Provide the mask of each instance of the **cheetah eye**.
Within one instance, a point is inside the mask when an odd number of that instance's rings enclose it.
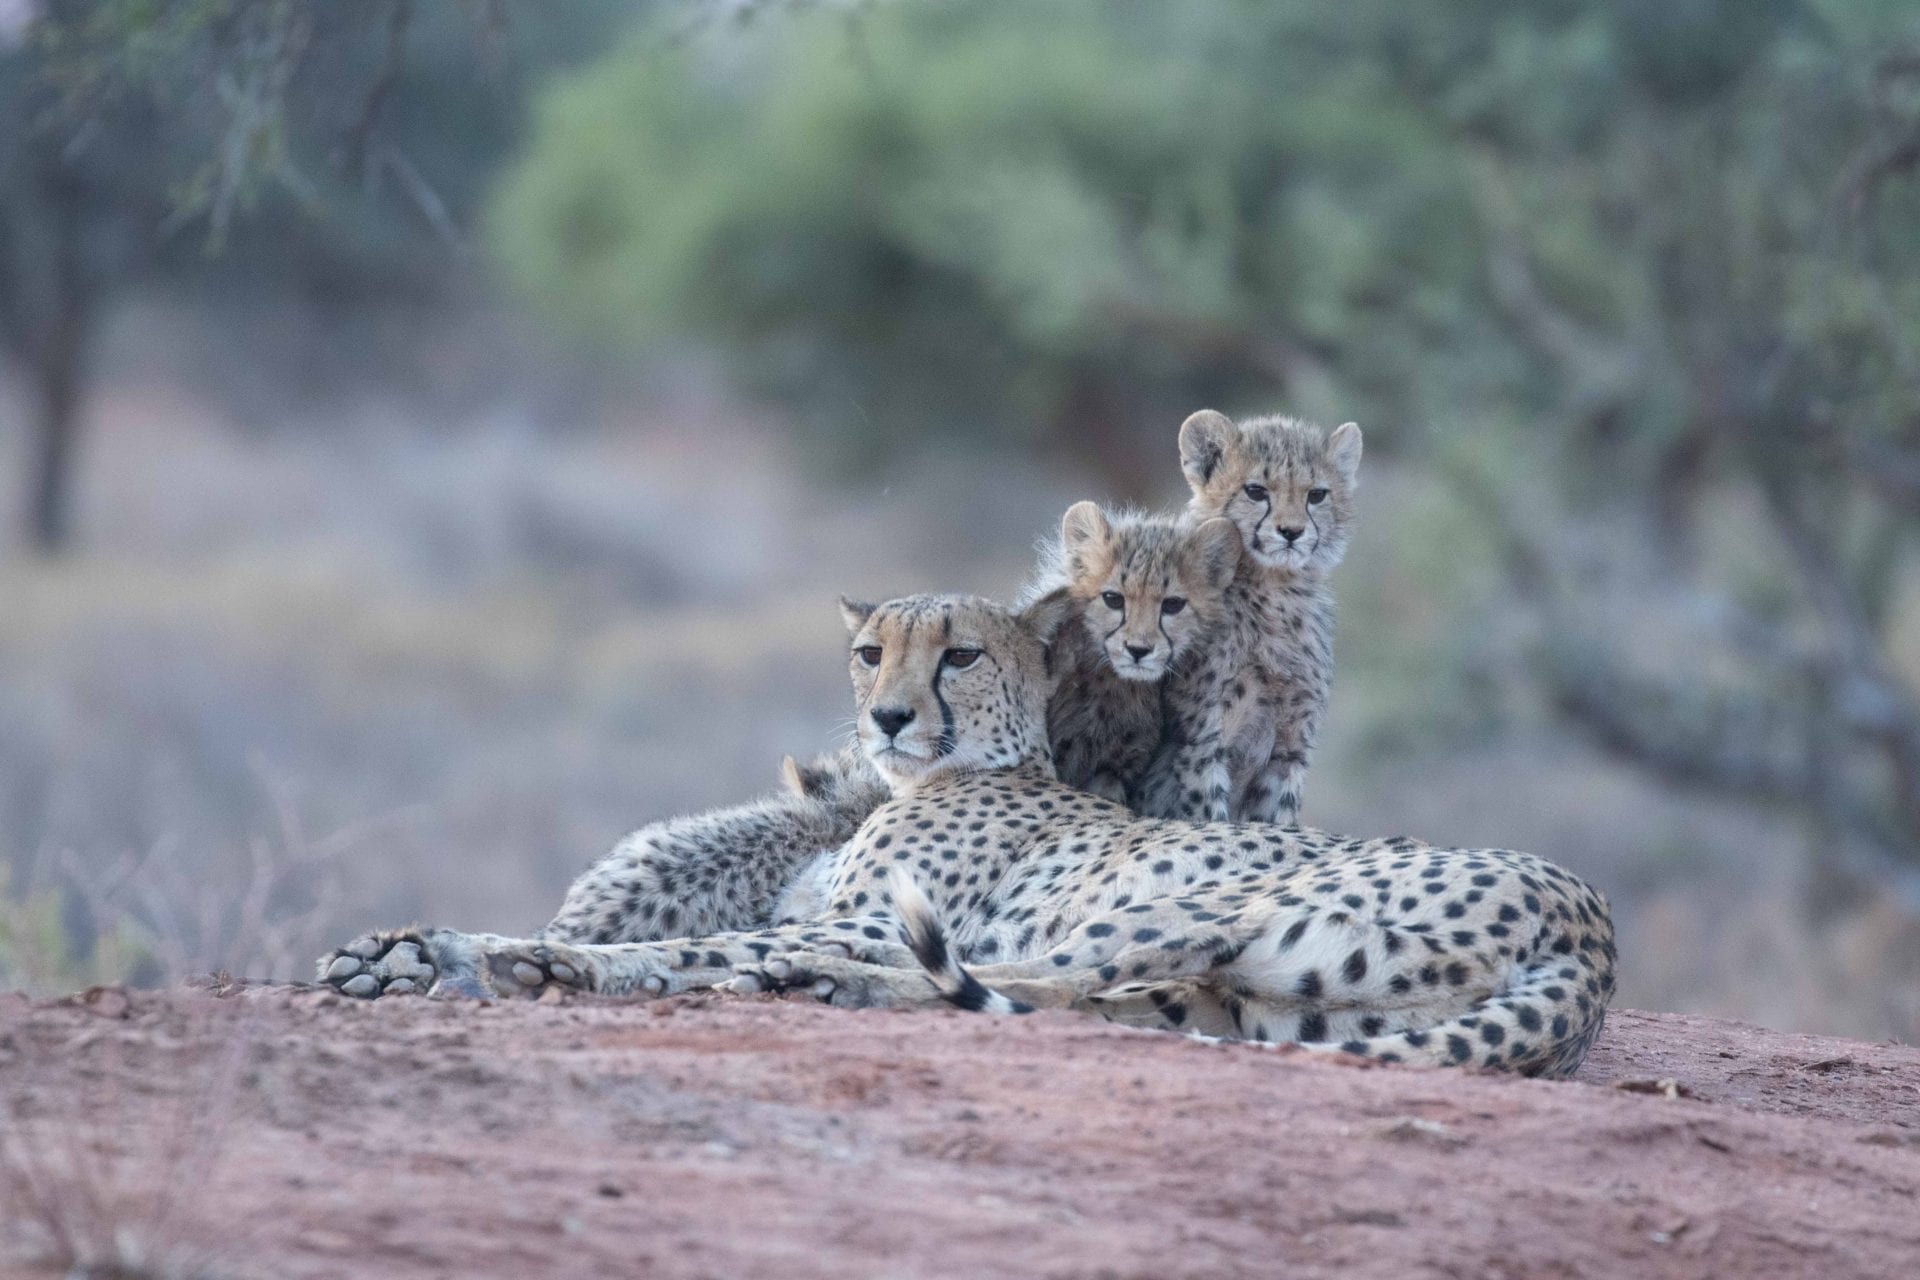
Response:
[[[1122,611],[1124,607],[1124,598],[1120,593],[1113,591],[1102,592],[1102,601],[1107,607],[1116,611]]]
[[[1307,498],[1309,505],[1317,505],[1325,501],[1329,495],[1329,490],[1324,487],[1314,487],[1308,491]]]
[[[1244,488],[1244,492],[1249,499],[1258,502],[1266,502],[1270,496],[1267,487],[1257,484],[1247,484]]]
[[[882,646],[872,645],[858,647],[854,652],[862,663],[869,667],[877,667],[881,661],[882,653]]]
[[[1169,616],[1177,614],[1186,607],[1187,601],[1182,597],[1169,596],[1164,599],[1161,605],[1161,614]]]
[[[955,669],[965,669],[975,664],[982,655],[982,651],[978,649],[956,648],[947,650],[943,656],[945,664]]]

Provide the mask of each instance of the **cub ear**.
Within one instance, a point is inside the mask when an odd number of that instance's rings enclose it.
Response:
[[[1071,574],[1076,580],[1096,576],[1105,572],[1105,562],[1111,542],[1111,527],[1105,515],[1096,504],[1090,501],[1082,501],[1071,506],[1063,517],[1061,527],[1062,546]]]
[[[1328,450],[1331,460],[1343,479],[1351,489],[1357,482],[1357,472],[1361,460],[1363,443],[1361,431],[1356,422],[1348,422],[1335,429],[1328,438]]]
[[[850,636],[857,635],[878,607],[874,604],[855,600],[849,597],[841,596],[838,601],[841,614]]]
[[[1061,629],[1077,610],[1077,604],[1067,588],[1059,588],[1040,597],[1025,607],[1017,616],[1017,622],[1050,647]]]
[[[1237,439],[1238,429],[1225,415],[1210,409],[1202,409],[1189,416],[1179,430],[1179,446],[1182,469],[1191,487],[1196,491],[1203,489],[1213,478]]]
[[[1208,589],[1215,592],[1224,590],[1232,580],[1239,566],[1243,550],[1243,538],[1238,528],[1230,519],[1216,517],[1200,523],[1189,536],[1187,551],[1187,566]]]
[[[814,764],[801,766],[792,755],[783,757],[780,771],[783,784],[789,792],[797,796],[819,798],[826,794],[832,782],[832,776],[829,771]]]

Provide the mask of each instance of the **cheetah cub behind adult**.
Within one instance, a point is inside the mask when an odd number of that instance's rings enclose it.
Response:
[[[1254,418],[1238,424],[1210,409],[1188,417],[1178,435],[1182,467],[1192,492],[1186,515],[1191,522],[1231,521],[1241,535],[1246,553],[1224,596],[1222,620],[1201,652],[1169,677],[1165,694],[1166,741],[1150,768],[1141,796],[1143,814],[1192,820],[1297,821],[1310,756],[1328,700],[1332,676],[1333,599],[1327,578],[1346,552],[1363,443],[1359,426],[1349,422],[1328,433],[1313,424],[1285,417]]]
[[[575,880],[554,918],[535,935],[541,940],[594,945],[645,942],[764,928],[771,924],[816,918],[824,912],[833,877],[833,855],[888,796],[887,785],[861,754],[852,749],[802,765],[787,757],[782,766],[782,790],[750,802],[653,823],[630,834]],[[346,995],[365,998],[429,991],[486,997],[492,992],[463,947],[439,945],[459,936],[448,931],[390,930],[367,934],[320,959],[320,978]]]
[[[1218,519],[1189,524],[1174,516],[1104,511],[1092,502],[1080,502],[1065,512],[1058,541],[1048,546],[1031,598],[1058,592],[1070,599],[1077,617],[1061,629],[1052,646],[1060,683],[1048,706],[1048,731],[1061,781],[1130,806],[1164,735],[1160,681],[1203,642],[1221,617],[1224,593],[1240,561],[1241,536],[1230,522]]]

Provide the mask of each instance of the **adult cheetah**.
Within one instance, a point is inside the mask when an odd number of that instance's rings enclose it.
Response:
[[[847,609],[862,749],[894,791],[840,853],[828,918],[804,925],[659,943],[582,945],[445,933],[413,935],[430,963],[481,977],[499,994],[534,994],[549,986],[613,993],[663,993],[724,979],[733,991],[801,987],[837,1004],[1077,1007],[1123,1022],[1247,1039],[1293,1041],[1387,1061],[1482,1066],[1553,1077],[1573,1073],[1600,1029],[1613,986],[1613,934],[1604,898],[1570,874],[1537,857],[1504,851],[1436,849],[1411,839],[1361,840],[1272,825],[1151,820],[1057,781],[1045,734],[1050,639],[1067,614],[1052,600],[1018,614],[980,599],[922,596]],[[905,905],[930,970],[898,939],[897,870],[925,892]]]

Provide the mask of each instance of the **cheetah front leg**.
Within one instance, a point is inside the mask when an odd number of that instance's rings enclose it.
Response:
[[[1309,761],[1318,732],[1321,704],[1282,708],[1268,760],[1250,778],[1235,815],[1237,820],[1298,825]]]
[[[1231,816],[1232,780],[1226,752],[1217,735],[1210,735],[1201,741],[1174,745],[1166,749],[1153,766],[1140,791],[1142,815],[1191,821],[1228,821]]]
[[[780,954],[760,963],[738,966],[732,979],[717,985],[717,989],[736,994],[806,991],[823,1002],[845,1008],[934,1008],[945,1004],[935,986],[923,969],[873,964],[820,951],[799,951]],[[906,953],[907,962],[914,963],[910,952]]]
[[[1277,756],[1255,774],[1248,785],[1238,821],[1298,825],[1298,815],[1302,803],[1307,766],[1305,756],[1291,755],[1283,757]]]
[[[898,941],[897,924],[888,916],[862,916],[742,933],[634,944],[571,944],[548,940],[522,940],[486,948],[483,964],[494,989],[502,995],[537,996],[550,987],[609,995],[663,996],[715,985],[733,978],[736,967],[755,965],[779,954],[813,951],[832,958],[866,962],[896,960],[911,964],[911,956]]]

